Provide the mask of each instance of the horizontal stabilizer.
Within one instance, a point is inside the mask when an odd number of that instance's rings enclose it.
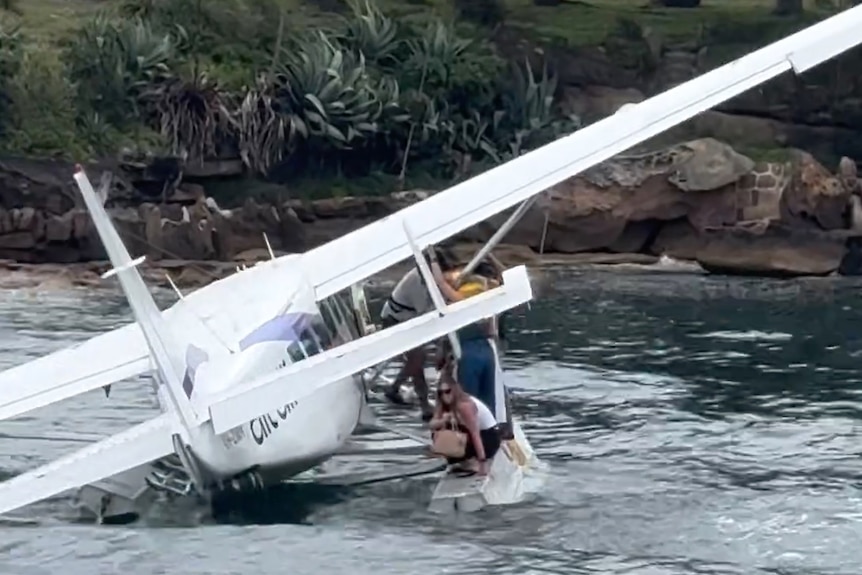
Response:
[[[0,420],[4,420],[145,372],[149,369],[149,357],[141,353],[146,347],[140,330],[135,323],[104,334],[79,344],[12,368],[0,373]]]
[[[31,471],[19,475],[0,484],[0,515],[86,484],[92,483],[173,453],[172,434],[172,415],[164,414],[155,418],[93,444],[85,448]]]
[[[298,401],[330,383],[350,376],[399,354],[452,332],[464,326],[495,315],[529,301],[532,297],[532,290],[526,268],[522,266],[503,272],[503,286],[447,306],[444,314],[434,311],[409,321],[374,333],[316,355],[245,385],[224,392],[210,401],[210,414],[215,432],[219,435],[268,411],[273,406]]]

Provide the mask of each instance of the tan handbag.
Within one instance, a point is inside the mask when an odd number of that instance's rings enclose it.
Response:
[[[434,434],[431,449],[434,454],[444,457],[454,459],[464,458],[466,451],[467,435],[457,429],[457,423],[452,420],[451,428],[444,428],[439,430]]]

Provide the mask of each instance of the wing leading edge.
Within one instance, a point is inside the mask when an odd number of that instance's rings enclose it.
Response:
[[[861,43],[862,10],[861,6],[846,10],[790,36],[633,106],[560,139],[505,163],[385,218],[307,252],[304,256],[319,301],[408,257],[411,251],[402,230],[406,221],[418,245],[425,246],[440,242],[658,134],[791,69],[798,74]]]

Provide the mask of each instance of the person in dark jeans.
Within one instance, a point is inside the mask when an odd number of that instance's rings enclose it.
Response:
[[[489,339],[496,335],[493,317],[461,328],[456,333],[461,349],[461,354],[456,366],[458,382],[466,393],[479,399],[493,412],[496,408],[495,358]],[[437,262],[432,262],[432,271],[443,295],[450,302],[460,301],[469,297],[451,285],[446,279]],[[476,276],[476,281],[480,281],[482,276]],[[449,355],[444,352],[444,357]]]

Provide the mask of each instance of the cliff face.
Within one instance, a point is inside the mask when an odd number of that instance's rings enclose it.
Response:
[[[701,115],[658,138],[650,145],[663,144],[699,137],[714,137],[741,149],[770,150],[777,148],[794,147],[805,149],[827,165],[836,165],[840,157],[862,158],[862,76],[856,72],[862,67],[862,49],[857,48],[800,76],[786,74]],[[512,30],[501,30],[499,44],[511,58],[535,57],[537,51],[548,55],[558,73],[566,107],[589,124],[610,114],[626,103],[637,102],[699,75],[757,48],[767,41],[763,38],[736,38],[728,31],[720,44],[709,40],[677,42],[667,42],[646,32],[632,38],[609,38],[602,45],[579,47],[540,47]]]
[[[699,139],[636,155],[624,155],[599,165],[548,190],[505,239],[521,247],[515,260],[530,261],[538,253],[577,254],[588,252],[623,253],[693,260],[714,271],[768,275],[821,275],[836,272],[860,274],[859,264],[847,259],[854,250],[851,239],[862,236],[862,188],[853,162],[845,158],[837,174],[827,169],[806,152],[792,151],[784,162],[756,162],[716,139]],[[247,260],[251,252],[265,255],[263,233],[277,252],[301,252],[377,220],[427,196],[427,192],[405,192],[386,196],[331,198],[314,201],[288,200],[263,205],[248,198],[242,206],[226,210],[218,206],[200,185],[182,185],[166,202],[140,193],[121,173],[106,202],[122,237],[135,255],[147,253],[149,260]],[[29,263],[60,262],[72,263],[105,258],[86,212],[74,198],[72,165],[0,162],[0,249],[0,257]],[[456,240],[463,242],[486,242],[508,216],[502,213],[463,232]],[[87,171],[94,181],[99,179],[99,166]]]

